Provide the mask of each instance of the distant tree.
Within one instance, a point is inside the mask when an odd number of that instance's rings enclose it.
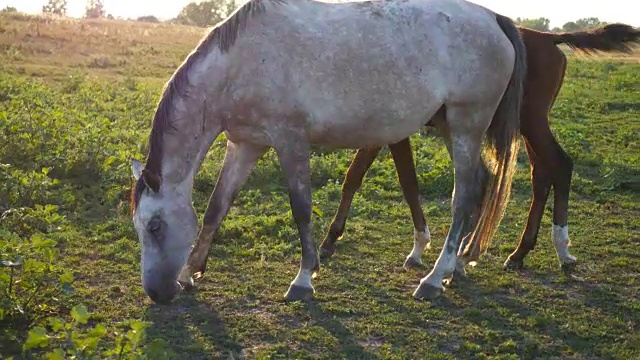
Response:
[[[235,0],[210,0],[208,1],[193,2],[185,6],[174,20],[172,21],[180,24],[204,27],[213,26],[224,19],[236,9]]]
[[[67,11],[67,0],[49,0],[47,4],[42,7],[42,13],[49,14],[53,14],[58,15],[65,16]]]
[[[598,18],[594,17],[590,17],[588,18],[583,18],[576,20],[576,24],[580,30],[587,30],[606,25],[606,22],[601,22]]]
[[[148,16],[142,16],[137,18],[137,21],[142,22],[148,22],[157,23],[161,21],[156,17],[151,15],[146,15]]]
[[[583,18],[573,21],[568,22],[563,25],[562,30],[566,32],[581,31],[587,30],[606,25],[608,23],[600,21],[597,17],[590,17],[588,18]]]
[[[86,18],[100,18],[105,17],[106,13],[104,9],[104,5],[102,0],[88,0],[85,15]]]
[[[559,27],[553,27],[555,28],[551,29],[551,32],[558,33],[563,32],[563,29]]]
[[[570,22],[565,23],[562,28],[563,31],[567,32],[571,32],[580,30],[579,26],[575,23],[577,22],[570,21]]]
[[[0,11],[1,12],[6,13],[13,12],[17,12],[17,9],[14,7],[8,6],[6,7]]]
[[[541,17],[541,18],[534,19],[522,18],[517,17],[515,21],[518,25],[528,28],[540,31],[546,31],[546,32],[550,31],[549,27],[550,23],[549,19]]]

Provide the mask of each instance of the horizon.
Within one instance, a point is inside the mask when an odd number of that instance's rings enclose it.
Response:
[[[627,0],[611,0],[606,3],[596,2],[586,3],[580,0],[567,0],[563,1],[551,0],[529,0],[516,2],[507,0],[469,0],[503,15],[513,18],[538,18],[543,17],[550,20],[549,28],[562,27],[565,23],[582,18],[595,17],[602,21],[610,23],[619,22],[634,26],[640,25],[640,20],[636,13],[628,10]],[[190,0],[103,0],[105,11],[115,17],[128,18],[137,18],[141,16],[154,16],[162,20],[166,20],[176,17],[185,5],[196,1]],[[19,11],[31,14],[39,14],[48,0],[33,0],[29,2],[22,0],[0,0],[0,10],[8,6],[14,7]],[[87,0],[68,0],[67,16],[77,18],[84,17]],[[245,3],[245,0],[236,1],[237,4]]]

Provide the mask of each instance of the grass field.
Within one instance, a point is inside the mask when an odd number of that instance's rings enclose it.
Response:
[[[0,223],[0,259],[34,255],[24,243],[38,235],[55,241],[61,257],[54,263],[56,271],[72,270],[75,293],[48,298],[38,289],[33,312],[67,318],[72,305],[83,303],[95,315],[90,324],[139,319],[152,323],[146,332],[148,357],[186,359],[236,358],[397,359],[419,358],[502,359],[558,358],[567,359],[640,359],[640,195],[624,185],[640,181],[640,63],[637,56],[593,60],[571,57],[565,84],[552,113],[552,130],[575,163],[570,204],[569,232],[579,264],[572,277],[561,274],[550,237],[552,201],[547,206],[536,250],[530,254],[521,272],[505,272],[501,265],[520,239],[531,197],[527,156],[521,152],[512,201],[488,254],[469,272],[470,280],[447,290],[444,297],[434,302],[416,302],[410,295],[435,261],[449,225],[452,168],[441,139],[429,133],[412,136],[425,212],[432,232],[433,248],[422,257],[426,268],[406,272],[401,266],[412,245],[412,226],[388,150],[373,165],[355,199],[345,233],[332,260],[324,264],[315,282],[317,300],[307,303],[284,303],[283,295],[298,269],[300,248],[281,170],[272,150],[261,160],[239,195],[212,248],[205,276],[193,292],[183,293],[172,306],[154,306],[141,289],[139,267],[140,247],[129,216],[128,192],[132,184],[130,158],[144,159],[151,119],[164,82],[202,35],[204,29],[117,21],[55,21],[5,14],[0,16],[0,212],[5,213]],[[317,150],[311,163],[314,205],[320,210],[313,218],[314,240],[320,244],[339,200],[341,182],[354,152]],[[224,137],[218,138],[195,181],[194,202],[201,215],[214,185],[224,152]],[[5,318],[0,354],[20,358],[20,346],[28,331],[26,321]],[[9,268],[1,268],[0,286],[7,287]]]

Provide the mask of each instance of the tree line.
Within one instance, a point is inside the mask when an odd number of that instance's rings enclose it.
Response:
[[[185,6],[175,18],[168,20],[168,22],[201,27],[208,27],[213,26],[223,20],[236,9],[236,0],[208,0],[192,2]],[[562,27],[558,27],[550,28],[550,20],[544,17],[536,18],[521,18],[519,17],[514,20],[519,25],[540,31],[565,32],[569,32],[589,29],[601,26],[607,24],[596,17],[583,18],[565,23]],[[86,5],[85,18],[114,18],[105,12],[103,0],[87,0]],[[53,14],[61,16],[66,16],[67,10],[67,0],[46,0],[42,8],[42,12],[46,14]],[[161,22],[158,18],[152,15],[138,17],[136,20],[150,22]],[[16,11],[15,8],[7,7],[2,12]]]
[[[519,18],[514,19],[517,24],[531,29],[548,32],[570,32],[590,29],[608,24],[601,21],[596,17],[582,18],[575,21],[570,21],[566,23],[561,27],[555,27],[550,30],[550,19],[542,17],[530,19],[526,18]]]

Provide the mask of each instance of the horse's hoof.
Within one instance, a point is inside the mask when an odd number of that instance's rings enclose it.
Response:
[[[331,258],[335,251],[334,247],[330,246],[332,247],[326,246],[328,247],[323,247],[321,246],[319,250],[319,256],[320,260],[325,260]]]
[[[418,268],[422,266],[422,264],[421,260],[417,260],[412,257],[407,257],[404,263],[403,267],[407,270],[414,268]]]
[[[427,300],[431,301],[436,299],[442,295],[444,291],[444,287],[438,287],[430,284],[426,282],[422,282],[417,288],[413,294],[413,297],[418,300]]]
[[[301,301],[299,300],[306,301],[311,300],[314,296],[314,292],[315,292],[313,288],[309,288],[297,285],[291,285],[288,290],[284,296],[285,300],[290,301]]]
[[[186,291],[190,290],[195,287],[194,286],[194,277],[192,276],[192,272],[189,267],[185,267],[180,273],[178,277],[177,281],[181,288]]]
[[[464,280],[468,278],[468,276],[464,267],[460,268],[456,267],[452,275],[452,282],[453,280],[457,281],[455,282]]]
[[[188,291],[194,288],[194,281],[193,277],[189,276],[187,277],[179,277],[177,281],[181,287],[183,291]]]
[[[569,273],[575,270],[577,264],[577,260],[574,258],[570,259],[564,259],[561,264],[561,270],[566,273]]]
[[[518,270],[523,269],[524,265],[522,260],[512,260],[510,257],[505,261],[503,266],[504,270]]]

